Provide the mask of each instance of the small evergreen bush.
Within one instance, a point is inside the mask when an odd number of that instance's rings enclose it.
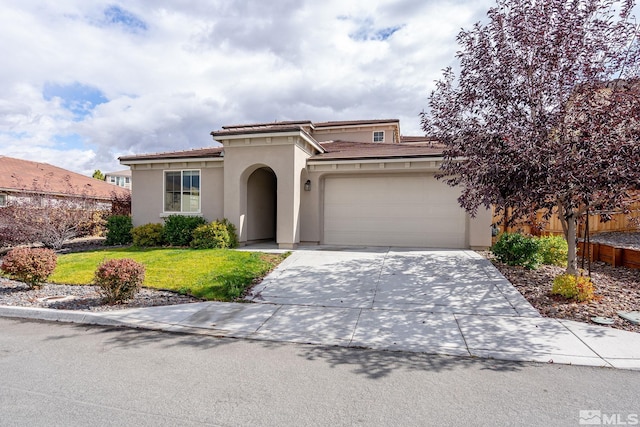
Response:
[[[110,304],[125,301],[133,297],[140,289],[144,280],[145,272],[145,267],[141,264],[132,259],[125,258],[121,259],[114,259],[105,261],[99,265],[95,273],[94,280],[95,284],[100,287],[106,302]]]
[[[156,223],[151,223],[136,227],[135,226],[132,230],[133,245],[140,247],[154,247],[161,246],[165,243],[164,234],[164,228],[162,224]]]
[[[540,249],[539,249],[543,264],[560,266],[562,267],[566,267],[568,254],[568,245],[563,236],[555,235],[551,235],[547,236],[543,236],[539,238],[540,245]]]
[[[127,215],[113,215],[108,218],[106,227],[107,231],[105,245],[111,246],[116,245],[126,245],[132,243],[132,236],[131,232],[133,227],[131,217]]]
[[[569,299],[574,299],[581,302],[584,301],[591,301],[594,297],[594,288],[590,277],[580,275],[580,276],[569,274],[563,274],[555,277],[552,288],[551,293],[555,295],[559,295]]]
[[[517,266],[522,266],[529,269],[536,269],[542,261],[542,257],[540,253],[540,241],[532,236],[526,236],[519,233],[510,233],[506,232],[501,234],[497,241],[493,246],[491,250],[498,260],[508,265]]]
[[[7,253],[5,256],[0,269],[11,277],[28,284],[30,288],[39,288],[53,272],[57,263],[57,256],[53,250],[44,248],[24,248],[16,248]]]
[[[237,235],[235,226],[225,218],[222,220],[217,220],[209,224],[198,226],[193,232],[193,238],[191,242],[191,247],[198,249],[221,248],[235,248],[238,244],[237,239]]]
[[[192,239],[192,234],[195,229],[200,226],[206,224],[206,220],[202,217],[196,216],[171,215],[165,219],[164,230],[164,235],[167,242],[173,246],[189,246]]]

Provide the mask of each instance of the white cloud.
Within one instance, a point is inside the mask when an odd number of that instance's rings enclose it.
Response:
[[[453,62],[456,33],[481,18],[492,2],[404,0],[400,1],[366,0],[317,2],[309,0],[262,1],[133,0],[128,2],[65,0],[47,4],[22,0],[7,0],[0,15],[0,54],[4,60],[0,72],[0,154],[47,162],[90,175],[96,168],[104,171],[121,169],[116,159],[120,155],[193,148],[214,144],[208,132],[227,124],[294,119],[329,120],[399,118],[404,134],[420,133],[418,113],[426,106],[426,97],[441,69]],[[72,87],[88,99],[75,99],[62,90]],[[57,96],[51,96],[51,88],[58,88]]]

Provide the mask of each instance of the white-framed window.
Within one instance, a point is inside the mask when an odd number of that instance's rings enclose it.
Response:
[[[200,212],[200,170],[178,170],[174,171],[164,171],[164,212],[181,213],[195,213]]]
[[[384,142],[384,131],[374,131],[373,134],[373,142]]]
[[[0,194],[0,207],[3,207],[7,205],[7,195],[5,194]]]

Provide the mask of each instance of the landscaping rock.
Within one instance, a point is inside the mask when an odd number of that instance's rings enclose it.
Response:
[[[554,277],[565,272],[565,268],[545,265],[536,270],[528,270],[524,268],[508,266],[492,260],[494,264],[501,272],[536,309],[545,317],[558,318],[590,323],[592,317],[606,317],[614,319],[614,323],[610,327],[636,332],[640,332],[640,325],[636,325],[626,321],[618,316],[617,311],[636,311],[640,309],[640,270],[621,267],[613,267],[601,262],[592,262],[592,279],[595,290],[595,299],[590,302],[578,303],[550,293]]]

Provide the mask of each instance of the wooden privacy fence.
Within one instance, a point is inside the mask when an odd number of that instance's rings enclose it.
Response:
[[[590,243],[588,246],[588,255],[591,261],[601,261],[616,267],[622,266],[636,269],[640,269],[640,251],[627,248],[621,248],[599,243]],[[587,243],[581,241],[578,246],[578,255],[581,256]]]
[[[508,226],[505,231],[504,217],[493,215],[493,223],[497,225],[500,232],[506,231],[511,232],[521,232],[527,234],[537,235],[556,234],[563,234],[562,224],[557,214],[555,212],[547,222],[543,221],[543,212],[538,212],[535,216],[530,218],[521,220],[518,223]],[[636,202],[630,205],[630,214],[618,213],[612,213],[610,221],[602,222],[598,214],[589,215],[589,233],[593,235],[605,232],[621,231],[639,231],[638,225],[640,220],[640,202]],[[586,221],[582,220],[578,226],[578,236],[581,237],[585,235],[585,227]]]

